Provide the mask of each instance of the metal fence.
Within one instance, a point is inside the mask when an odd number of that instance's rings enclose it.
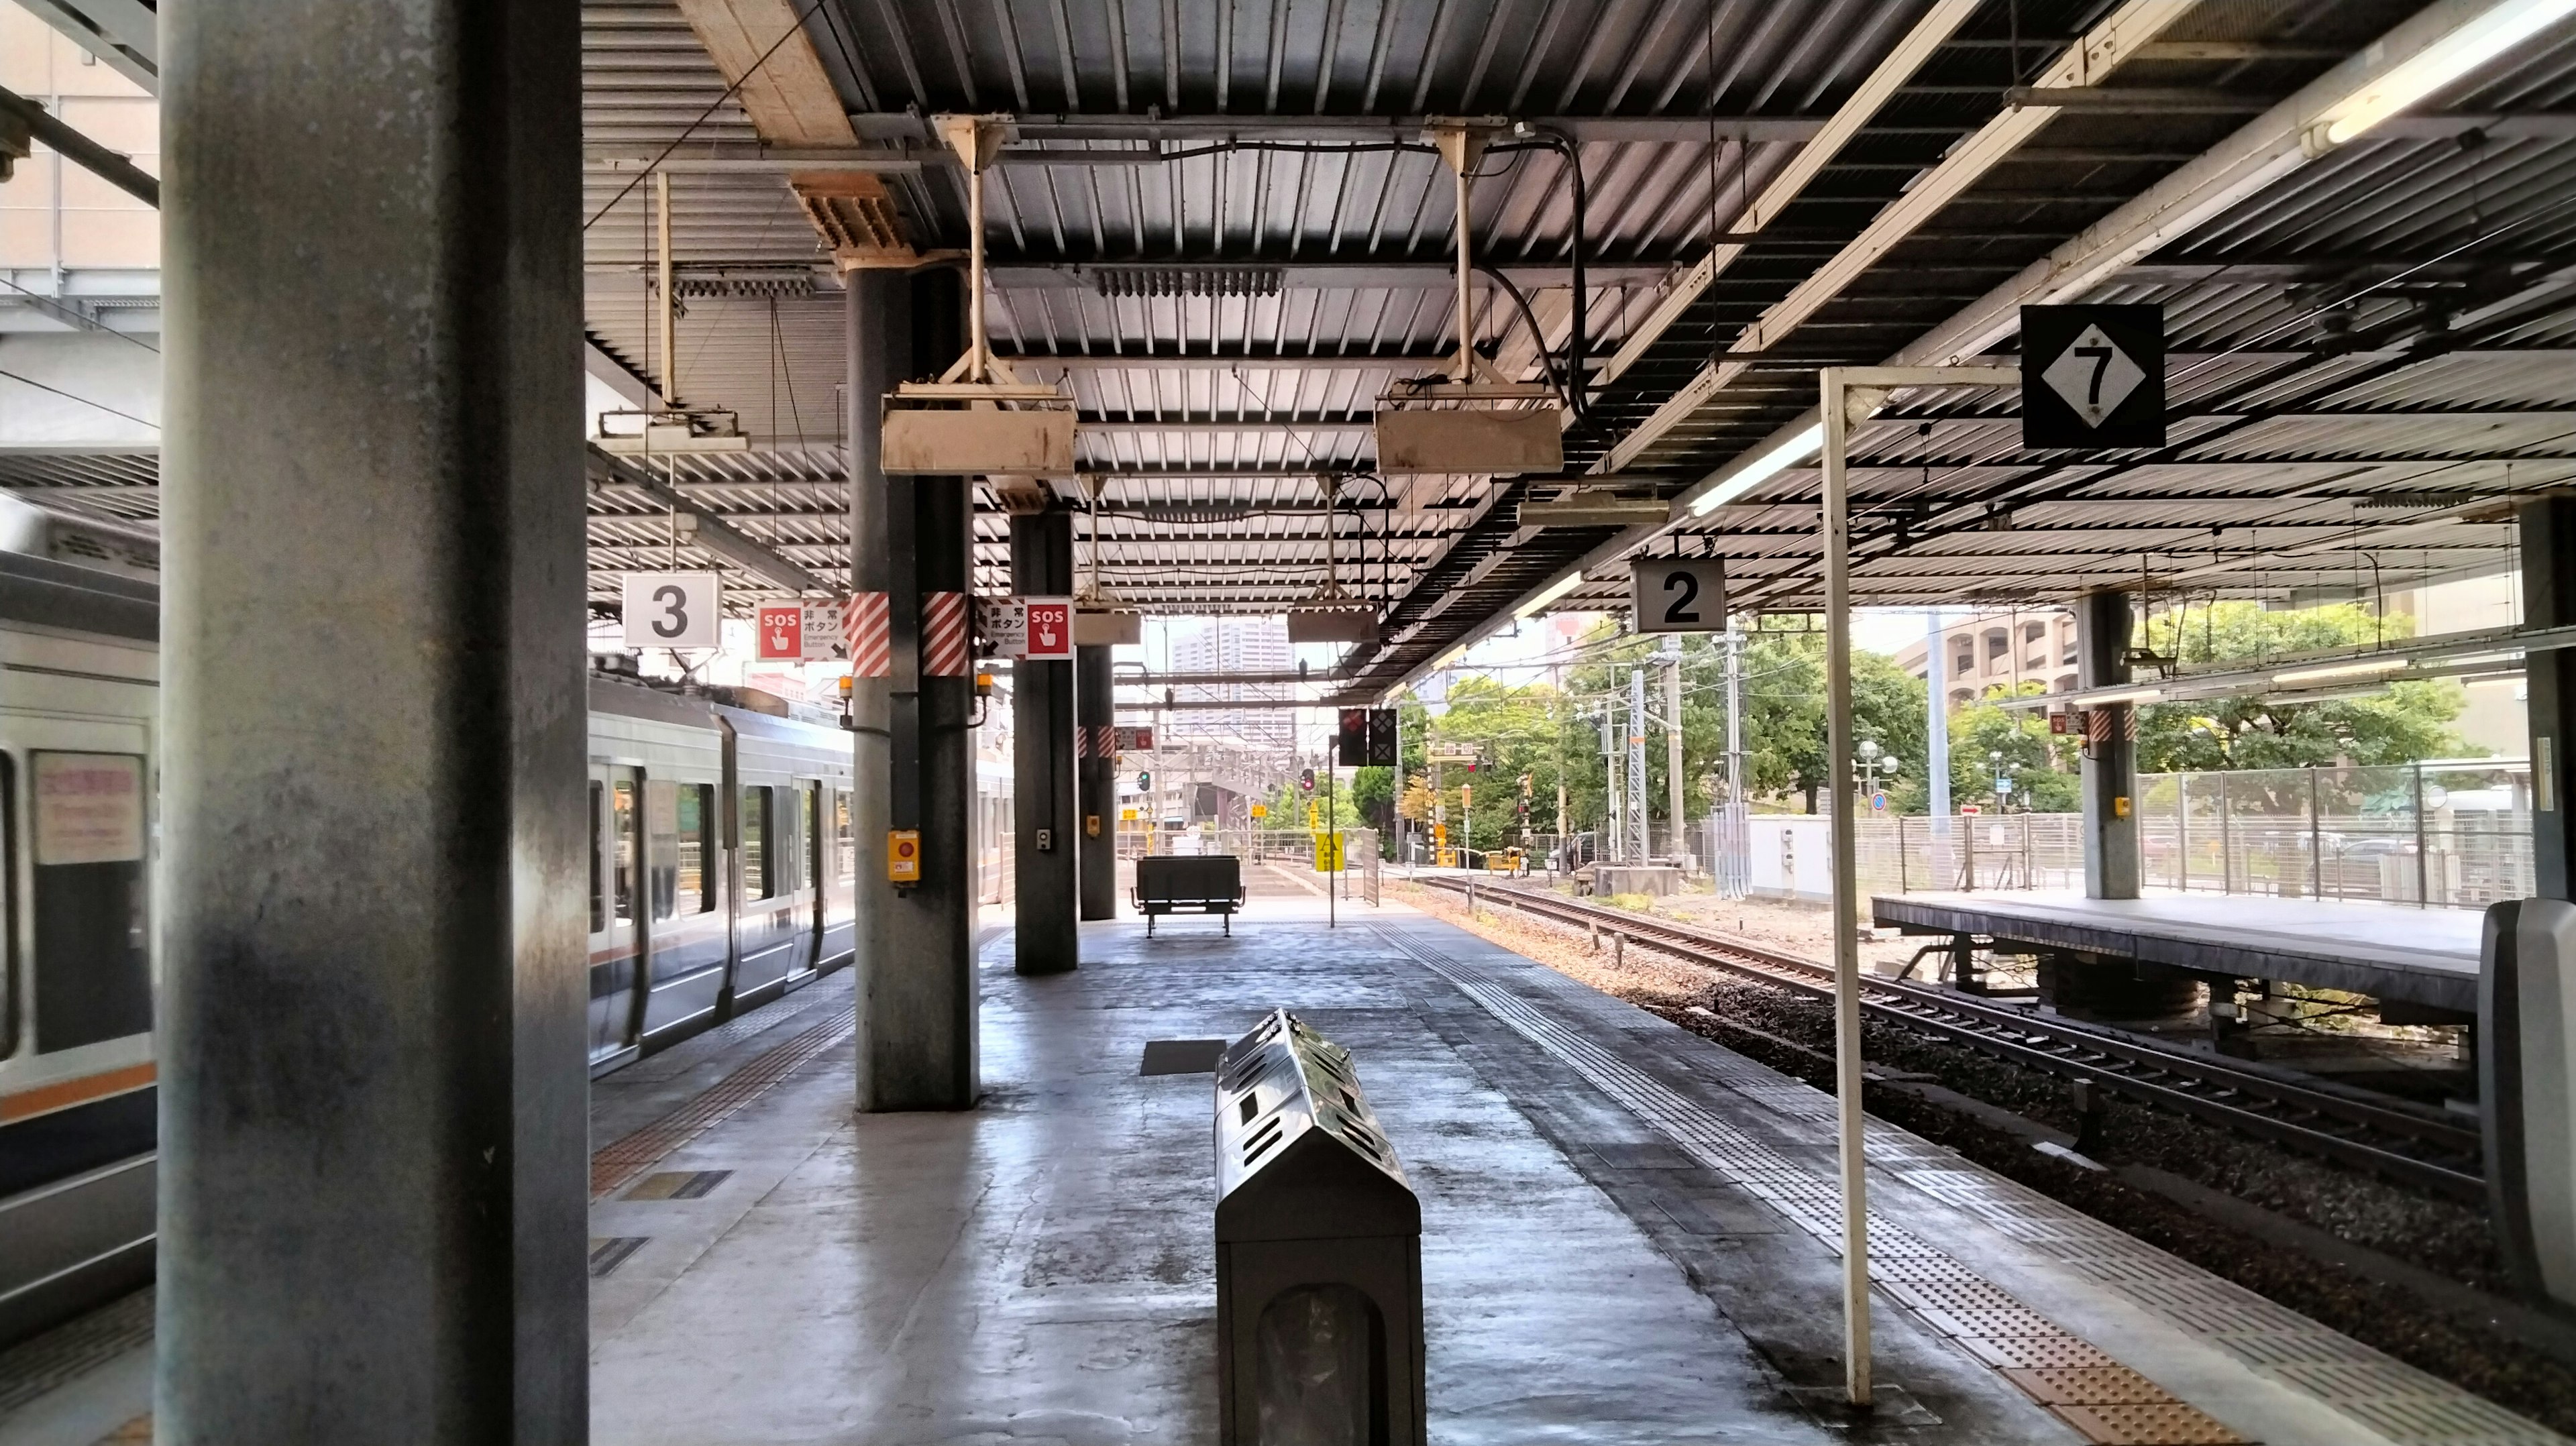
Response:
[[[2149,890],[2304,897],[2469,908],[2530,895],[2533,879],[2529,768],[2520,760],[2460,760],[2389,766],[2140,775],[2136,796],[2143,883]],[[1853,830],[1860,887],[1867,892],[2081,889],[2085,870],[2081,815],[2033,813],[1932,818],[1864,814]],[[1710,820],[1715,879],[1723,892],[1731,873],[1751,895],[1815,899],[1826,893],[1828,836],[1821,816],[1756,814],[1744,821],[1740,850]]]

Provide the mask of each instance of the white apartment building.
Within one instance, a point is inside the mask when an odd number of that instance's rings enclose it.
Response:
[[[1285,673],[1295,666],[1284,617],[1212,617],[1173,638],[1170,669],[1177,674],[1252,673]],[[1183,708],[1168,715],[1167,729],[1179,737],[1236,738],[1257,745],[1284,748],[1295,747],[1295,714],[1289,709],[1272,707],[1239,710]],[[1217,703],[1290,698],[1292,691],[1285,683],[1195,683],[1175,687],[1179,702]]]

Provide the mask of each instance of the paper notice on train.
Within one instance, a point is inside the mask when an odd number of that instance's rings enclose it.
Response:
[[[41,866],[139,861],[145,856],[145,810],[142,758],[133,755],[37,751],[33,756],[35,862]]]

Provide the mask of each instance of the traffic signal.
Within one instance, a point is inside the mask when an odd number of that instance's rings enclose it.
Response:
[[[1315,770],[1310,767],[1302,770],[1300,781],[1301,792],[1311,793],[1315,787]]]
[[[1141,791],[1151,786],[1151,774],[1149,770],[1140,770],[1137,776],[1137,786]]]

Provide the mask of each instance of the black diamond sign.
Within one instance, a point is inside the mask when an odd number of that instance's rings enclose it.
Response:
[[[2022,367],[2023,445],[2030,448],[2158,447],[2165,445],[2163,313],[2158,305],[2069,305],[2022,307]]]

